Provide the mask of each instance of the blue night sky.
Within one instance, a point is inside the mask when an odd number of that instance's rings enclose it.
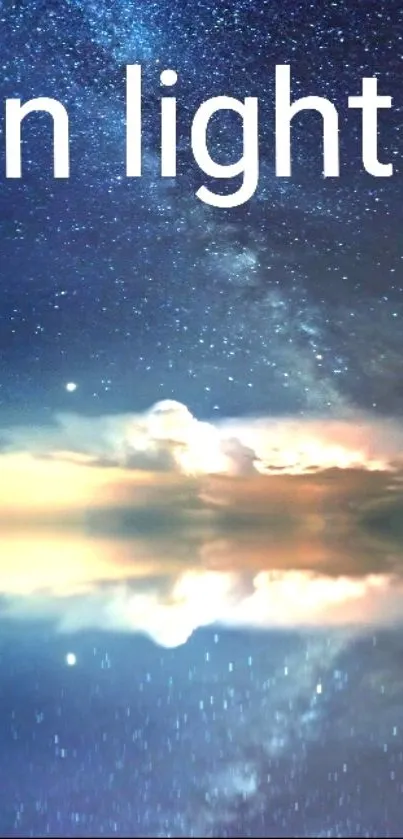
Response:
[[[402,282],[400,145],[401,141],[400,65],[403,47],[402,14],[399,3],[352,3],[200,2],[61,2],[2,2],[2,97],[55,96],[69,109],[71,133],[71,179],[53,180],[49,123],[45,116],[32,116],[24,123],[23,180],[1,181],[2,275],[0,395],[3,417],[43,417],[57,409],[96,414],[145,408],[159,399],[175,398],[203,416],[267,412],[274,414],[332,410],[349,403],[378,412],[401,412],[403,394],[399,377],[401,344]],[[193,113],[205,98],[220,95],[260,97],[260,180],[256,195],[240,208],[223,210],[207,207],[194,194],[206,179],[192,157],[189,135]],[[340,117],[341,178],[323,179],[320,119],[312,112],[296,119],[293,131],[293,176],[289,179],[274,176],[274,74],[276,62],[291,64],[293,96],[325,95],[337,106]],[[379,159],[394,164],[393,178],[376,178],[364,173],[361,158],[361,115],[347,108],[347,97],[360,94],[362,77],[377,75],[380,94],[393,96],[393,109],[379,112]],[[125,178],[125,67],[134,63],[142,64],[144,176],[138,180]],[[168,67],[178,72],[178,178],[159,178],[159,131],[160,71]],[[241,127],[223,114],[211,121],[211,154],[224,163],[238,158]],[[79,384],[73,397],[64,388],[69,380]]]

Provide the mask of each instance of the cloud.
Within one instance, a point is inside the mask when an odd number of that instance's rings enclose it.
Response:
[[[343,419],[322,418],[313,416],[298,419],[294,417],[226,419],[214,422],[203,422],[194,417],[184,404],[165,399],[143,413],[92,417],[70,414],[59,414],[52,425],[38,429],[20,426],[2,430],[3,450],[9,452],[27,452],[40,456],[71,451],[73,457],[84,454],[97,463],[111,463],[129,468],[156,471],[177,471],[183,474],[214,474],[243,475],[255,471],[263,473],[297,473],[333,467],[358,467],[372,469],[386,469],[397,460],[402,463],[403,445],[403,425],[394,419],[375,419],[360,413],[351,413]]]
[[[403,430],[398,422],[353,415],[342,420],[323,419],[261,418],[199,422],[183,404],[167,400],[140,414],[93,418],[70,414],[58,416],[49,428],[16,427],[5,430],[0,465],[0,588],[4,615],[15,618],[47,617],[63,632],[92,627],[145,633],[166,647],[184,643],[197,627],[220,623],[226,626],[363,626],[366,622],[383,623],[399,620],[403,594],[401,556],[403,493]]]

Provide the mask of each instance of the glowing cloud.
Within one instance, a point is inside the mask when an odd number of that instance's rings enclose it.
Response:
[[[20,452],[25,451],[41,456],[63,451],[73,456],[85,455],[95,461],[150,471],[175,471],[187,475],[219,474],[236,475],[249,474],[252,470],[267,474],[282,471],[295,474],[334,467],[345,468],[388,469],[396,462],[402,462],[403,446],[403,426],[394,420],[375,420],[360,414],[351,414],[344,421],[314,417],[298,419],[288,417],[233,420],[221,420],[215,423],[198,421],[185,406],[172,400],[164,400],[143,413],[92,418],[71,414],[57,415],[55,424],[43,430],[17,427],[3,431],[6,451]]]
[[[167,647],[184,643],[197,627],[215,624],[249,627],[351,625],[399,620],[403,604],[403,579],[398,537],[393,540],[391,509],[395,505],[394,529],[403,505],[403,429],[397,422],[352,415],[344,420],[269,418],[200,422],[179,402],[163,401],[142,414],[92,418],[64,414],[48,429],[12,428],[3,433],[5,443],[0,459],[0,586],[4,616],[26,618],[46,615],[64,632],[91,627],[143,632]],[[388,539],[362,527],[364,517],[383,515]]]

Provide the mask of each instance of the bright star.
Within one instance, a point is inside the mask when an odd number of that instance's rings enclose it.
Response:
[[[75,391],[77,388],[77,384],[74,382],[68,382],[65,386],[66,391],[70,393]]]
[[[66,655],[65,659],[67,666],[72,667],[76,665],[77,661],[76,655],[71,652]]]

